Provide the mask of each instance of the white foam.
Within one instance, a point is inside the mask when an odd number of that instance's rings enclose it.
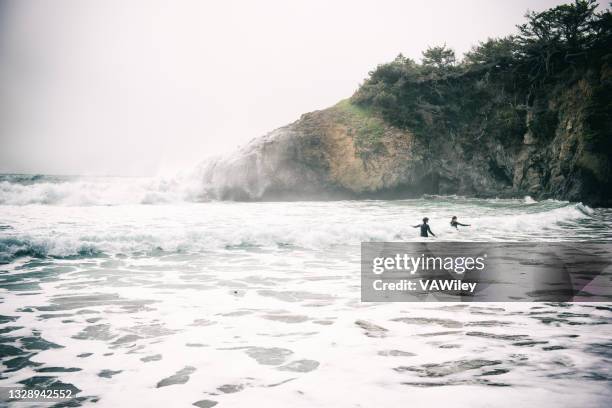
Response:
[[[524,201],[525,204],[535,204],[538,202],[535,200],[530,196],[525,196],[523,201]]]
[[[43,178],[43,181],[27,184],[0,181],[0,205],[52,205],[75,206],[141,204],[156,204],[175,203],[189,201],[197,201],[203,199],[201,183],[195,176],[170,178],[129,178],[111,177],[81,178],[49,181]]]
[[[400,201],[284,202],[254,203],[212,202],[193,204],[94,206],[69,207],[65,206],[4,206],[3,212],[10,229],[5,229],[0,240],[0,251],[6,259],[18,254],[62,256],[95,254],[101,252],[108,254],[143,252],[198,252],[231,248],[249,248],[253,247],[279,249],[286,246],[309,249],[331,248],[335,246],[356,245],[363,241],[405,241],[420,240],[418,230],[413,228],[425,214],[430,218],[430,225],[439,240],[521,240],[572,239],[581,229],[567,229],[564,223],[574,223],[592,216],[593,210],[585,206],[560,203],[544,203],[519,206],[513,204],[501,207],[497,204],[488,208],[489,201],[459,200],[456,206],[429,200],[406,200]],[[448,225],[451,217],[459,210],[459,221],[473,225],[456,230]]]
[[[46,373],[83,390],[81,395],[100,398],[94,406],[188,406],[203,399],[218,401],[220,406],[242,407],[264,402],[268,407],[320,407],[390,406],[402,401],[414,406],[492,406],[604,406],[609,400],[609,384],[587,376],[607,372],[605,359],[588,348],[609,343],[612,325],[544,324],[534,318],[532,304],[459,305],[456,309],[430,303],[360,303],[359,298],[359,241],[420,240],[418,229],[412,228],[425,214],[441,240],[543,240],[574,239],[576,233],[605,233],[606,229],[589,229],[585,222],[598,214],[567,203],[505,201],[439,198],[426,200],[265,203],[208,202],[192,204],[88,206],[43,205],[3,206],[0,244],[64,257],[92,247],[116,256],[87,259],[48,259],[39,266],[22,257],[3,267],[6,276],[26,285],[0,288],[5,315],[19,318],[2,326],[22,326],[9,336],[37,336],[62,346],[38,352],[30,358],[42,366],[4,373],[0,386],[13,386],[31,377],[43,375],[35,368],[74,367],[81,371]],[[563,307],[547,304],[542,315],[595,324],[609,318],[609,311],[570,303]],[[498,365],[423,377],[418,368],[467,360],[500,360]],[[522,336],[564,349],[543,351],[543,343],[528,348],[509,341],[466,335],[469,330]],[[245,351],[252,347],[289,349],[291,354],[279,364],[260,364]],[[186,383],[159,388],[155,385],[187,366],[195,368]],[[279,370],[282,365],[306,359],[320,364],[310,373]],[[368,337],[355,320],[364,320],[386,328],[385,337]],[[456,230],[448,225],[452,215],[473,226]],[[446,328],[434,319],[457,321],[458,328]],[[408,356],[380,355],[390,349],[415,354]],[[226,385],[243,387],[237,392],[222,392],[219,388]],[[96,327],[105,332],[103,336],[82,336]],[[427,383],[456,382],[448,386],[418,386]],[[110,378],[100,377],[102,369],[117,372]],[[414,325],[394,318],[415,318]],[[159,355],[155,361],[144,362],[142,358]],[[158,246],[171,255],[160,257]],[[497,367],[509,369],[490,376]],[[487,381],[508,386],[488,386]],[[279,316],[300,319],[283,321]],[[399,367],[416,367],[414,372]]]

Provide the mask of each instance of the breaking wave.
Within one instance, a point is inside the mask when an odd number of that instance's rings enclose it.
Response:
[[[66,177],[13,175],[0,177],[0,205],[31,205],[35,204],[44,205],[81,206],[135,204],[159,204],[198,201],[202,201],[207,199],[200,184],[195,176],[185,176],[166,179],[160,178],[88,177]]]
[[[210,167],[216,161],[211,161],[203,164],[191,173],[168,178],[102,177],[55,176],[37,175],[0,175],[0,205],[22,206],[27,205],[82,206],[95,206],[172,204],[209,201],[225,197],[216,189],[215,184],[228,185],[228,180],[207,180],[211,173]],[[563,207],[570,203],[551,199],[539,201],[527,196],[523,199],[491,199],[485,200],[454,195],[424,195],[421,199],[434,202],[473,203],[494,207],[510,205],[519,207],[530,206],[536,208],[543,204],[556,204]],[[574,207],[586,215],[592,215],[593,209],[579,203]],[[249,199],[260,197],[262,192],[249,192]]]
[[[426,211],[438,240],[508,241],[576,239],[574,231],[584,227],[580,225],[593,219],[593,210],[583,204],[555,203],[542,202],[536,205],[524,205],[520,210],[514,205],[507,205],[504,210],[486,207],[487,200],[480,200],[481,206],[471,200],[471,206],[461,209],[461,220],[470,222],[475,227],[458,231],[448,226],[448,220],[458,207],[441,203],[431,206],[431,201],[420,200],[382,201],[343,201],[332,203],[274,203],[207,203],[200,205],[150,208],[150,214],[141,206],[131,207],[127,213],[121,207],[110,207],[102,213],[95,209],[98,220],[81,225],[77,222],[64,226],[40,227],[35,219],[28,228],[5,228],[0,235],[0,263],[6,263],[20,257],[92,257],[122,254],[132,256],[149,256],[239,249],[268,250],[300,249],[315,250],[359,244],[364,241],[411,241],[420,239],[411,225]],[[51,214],[59,219],[70,209]],[[89,218],[91,210],[83,208]],[[168,211],[177,211],[167,218]]]
[[[420,239],[412,226],[427,214],[434,230],[440,240],[501,240],[576,239],[593,233],[602,234],[608,231],[597,218],[602,210],[596,211],[585,205],[554,200],[512,199],[481,199],[456,196],[425,196],[419,199],[387,201],[375,200],[245,203],[221,202],[210,199],[216,196],[203,180],[210,171],[205,165],[191,174],[168,178],[87,177],[0,175],[0,264],[24,257],[95,257],[122,254],[133,256],[200,252],[239,249],[323,249],[346,245],[356,245],[364,241],[407,241]],[[458,215],[460,220],[475,225],[466,231],[458,231],[448,225],[451,215]],[[585,224],[594,225],[593,229],[585,229]]]

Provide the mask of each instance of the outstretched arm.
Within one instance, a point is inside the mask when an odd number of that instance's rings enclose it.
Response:
[[[419,225],[413,226],[413,228],[419,228],[420,227],[420,223]]]
[[[457,223],[457,225],[464,226],[470,226],[470,224],[467,224]]]
[[[428,231],[431,235],[435,237],[436,235],[432,232],[430,227],[428,225]]]

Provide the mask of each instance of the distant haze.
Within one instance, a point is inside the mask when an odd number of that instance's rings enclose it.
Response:
[[[480,40],[512,33],[527,9],[542,10],[560,3],[556,1],[501,0],[459,1],[316,1],[101,1],[69,0],[41,1],[0,1],[0,172],[79,174],[153,175],[188,169],[209,155],[225,153],[273,129],[296,120],[304,112],[325,108],[352,94],[375,65],[392,60],[398,53],[417,59],[428,45],[448,44],[460,55]]]

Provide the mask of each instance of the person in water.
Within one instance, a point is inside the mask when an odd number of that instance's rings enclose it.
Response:
[[[453,216],[450,222],[450,225],[455,228],[458,229],[458,226],[471,226],[468,224],[459,223],[456,216]]]
[[[420,236],[423,237],[428,237],[428,233],[435,237],[435,235],[431,230],[429,225],[428,224],[428,220],[430,220],[426,217],[422,219],[423,223],[412,227],[415,228],[419,228],[420,226]]]

